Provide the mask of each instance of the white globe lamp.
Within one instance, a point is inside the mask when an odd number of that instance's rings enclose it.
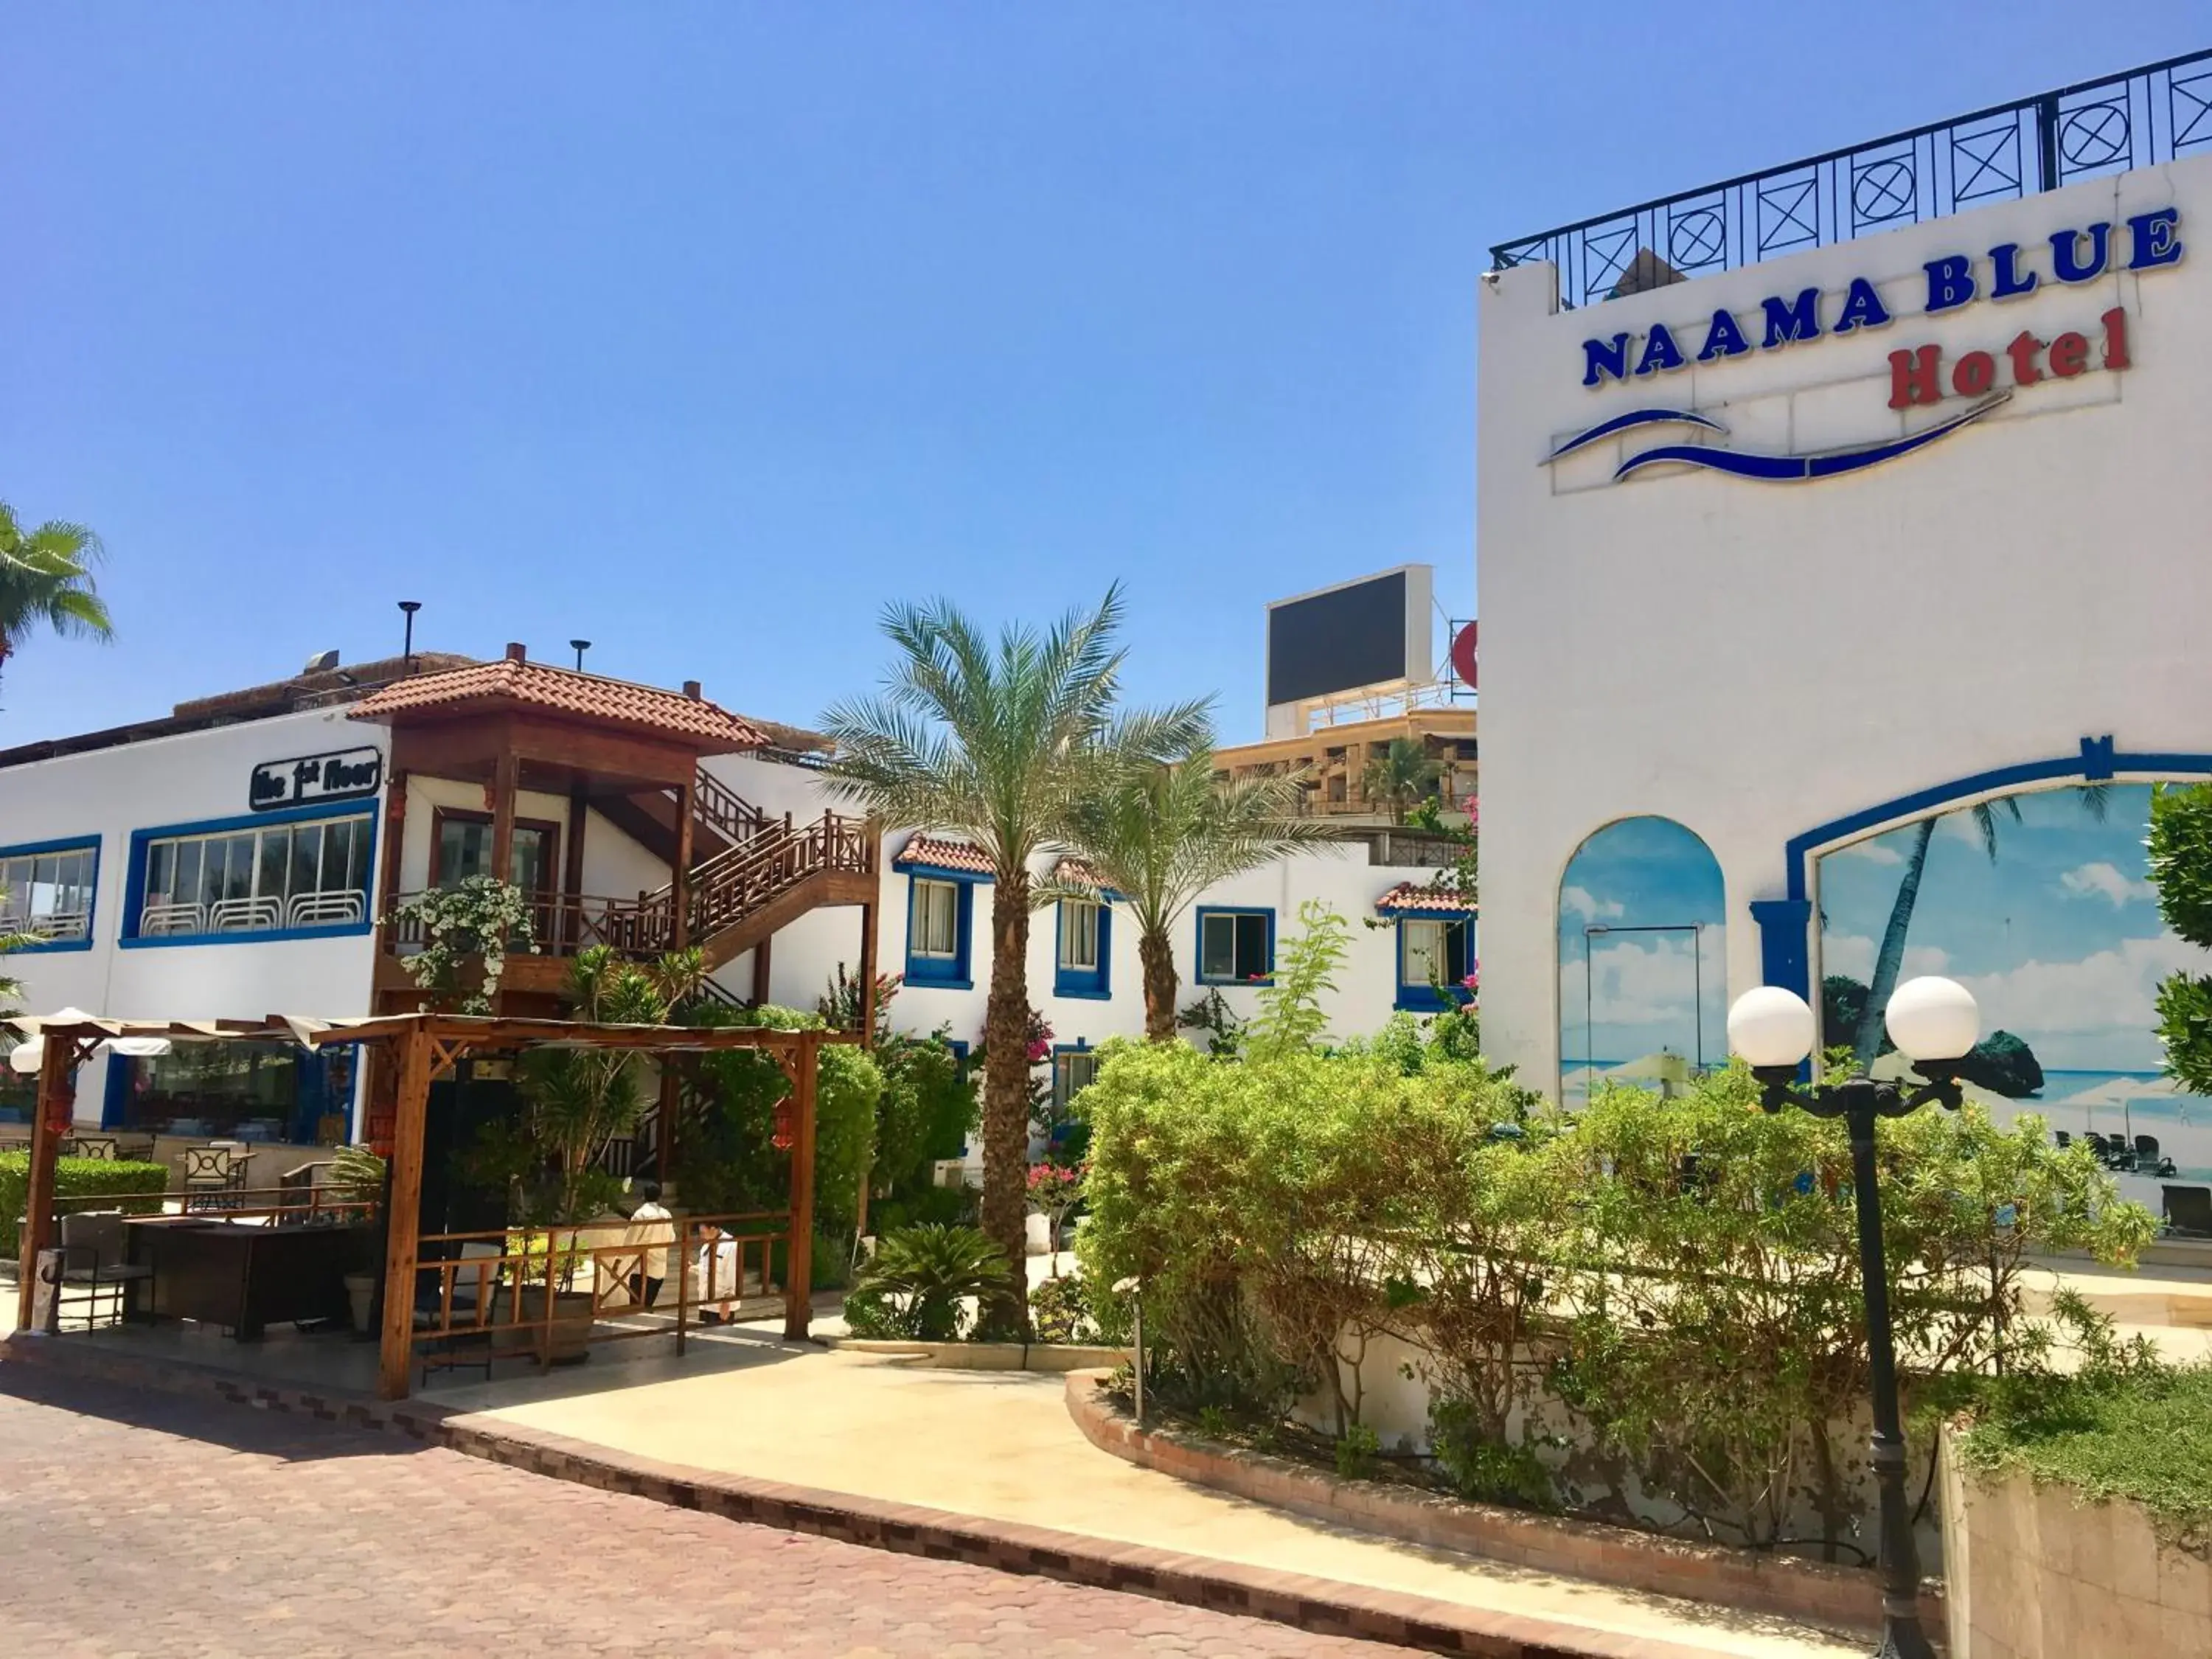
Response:
[[[1727,1020],[1727,1033],[1731,1050],[1755,1069],[1794,1068],[1810,1054],[1814,1042],[1815,1018],[1805,1000],[1784,988],[1769,986],[1748,991],[1731,1006]]]
[[[1970,992],[1957,981],[1942,976],[1927,975],[1911,979],[1898,988],[1886,1007],[1885,1024],[1891,1039],[1908,1059],[1917,1061],[1944,1061],[1960,1060],[1971,1051],[1981,1033],[1978,1006]]]

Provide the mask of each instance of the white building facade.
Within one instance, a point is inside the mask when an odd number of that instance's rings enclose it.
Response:
[[[2149,1079],[2148,998],[2159,975],[2197,959],[2160,927],[2139,849],[2149,783],[2212,775],[2212,661],[2199,625],[2212,599],[2212,58],[2053,103],[2051,182],[2099,174],[2035,192],[2033,131],[1988,122],[1797,170],[1860,214],[1856,238],[1838,241],[1826,196],[1787,197],[1788,173],[1621,216],[1629,240],[1584,227],[1527,246],[1480,289],[1480,590],[1484,629],[1485,1046],[1571,1097],[1602,1071],[1656,1048],[1717,1061],[1727,1000],[1765,982],[1828,1000],[1824,1042],[1852,1041],[1857,996],[1913,971],[1948,971],[1976,990],[1985,1024],[2023,1036],[2050,1078],[2027,1099],[2063,1122],[2063,1078]],[[1930,215],[1936,155],[1961,167],[1973,146],[2027,166],[2029,194],[1976,206],[1964,188]],[[2133,107],[2139,148],[2099,169],[2082,140]],[[1777,203],[1799,200],[1803,236],[1777,233]],[[1805,248],[1759,259],[1742,212],[1765,240]],[[2197,124],[2148,125],[2149,102]]]
[[[185,718],[0,753],[0,921],[44,940],[6,958],[29,1011],[191,1018],[368,1015],[393,994],[392,940],[378,928],[398,899],[489,866],[491,786],[417,769],[396,774],[393,730],[356,714],[360,690],[308,688],[269,711]],[[1180,925],[1175,949],[1186,1006],[1218,989],[1234,1018],[1248,1018],[1302,906],[1317,900],[1353,923],[1330,1019],[1340,1036],[1375,1030],[1398,1008],[1433,1011],[1436,977],[1474,970],[1472,908],[1426,890],[1443,872],[1433,864],[1376,862],[1409,844],[1402,834],[1320,846],[1209,891]],[[989,980],[989,872],[972,848],[901,830],[884,837],[873,876],[878,972],[902,977],[890,1022],[916,1034],[941,1030],[963,1052],[980,1039]],[[77,1076],[78,1123],[180,1137],[239,1132],[282,1146],[362,1136],[365,1094],[351,1062],[273,1054],[252,1079],[196,1080],[178,1073],[178,1061],[94,1057]],[[1144,1010],[1133,922],[1111,901],[1049,902],[1035,913],[1028,969],[1031,998],[1053,1032],[1055,1084],[1065,1092],[1088,1080],[1091,1054],[1111,1037],[1142,1035]],[[646,845],[650,825],[580,793],[531,787],[527,771],[513,795],[511,868],[562,917],[580,914],[568,890],[647,903],[671,881],[667,847]],[[780,925],[767,942],[716,963],[714,977],[730,997],[812,1010],[840,973],[860,969],[855,903],[850,892]],[[763,816],[802,827],[842,811],[817,754],[770,746],[701,758],[699,792],[714,783]],[[27,1079],[0,1097],[0,1116],[28,1121]],[[568,672],[523,663],[510,647],[510,664],[561,688]],[[577,674],[580,687],[630,689]]]

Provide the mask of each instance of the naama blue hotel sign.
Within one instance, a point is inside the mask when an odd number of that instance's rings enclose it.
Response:
[[[2116,306],[2102,313],[2094,332],[2067,331],[2046,340],[2025,329],[1998,349],[1969,350],[1948,364],[1934,343],[1891,352],[1891,409],[1901,410],[1956,397],[1971,402],[1961,412],[1911,435],[1820,455],[1759,455],[1702,444],[1666,444],[1632,454],[1615,470],[1616,479],[1646,466],[1671,461],[1767,481],[1805,481],[1856,471],[1926,447],[1997,408],[2019,389],[2047,380],[2069,380],[2094,368],[2120,373],[2131,366],[2126,312]],[[1715,310],[1692,359],[1675,330],[1656,323],[1640,337],[1628,331],[1583,341],[1585,387],[1650,380],[1700,364],[1890,325],[1895,319],[1870,279],[1855,276],[1832,321],[1823,325],[1821,289],[1764,299],[1756,315]],[[2109,273],[2124,252],[2126,270],[2137,272],[2176,265],[2184,256],[2179,209],[2166,207],[2127,219],[2124,234],[2106,222],[2055,232],[2048,238],[2048,277],[2055,285],[2086,285]],[[2002,302],[2038,292],[2045,273],[2017,242],[1990,248],[1984,264],[1961,252],[1925,262],[1927,315],[1954,312],[1983,300]],[[1546,459],[1547,463],[1623,432],[1655,425],[1688,424],[1720,434],[1721,423],[1694,411],[1655,406],[1614,416],[1565,440]]]

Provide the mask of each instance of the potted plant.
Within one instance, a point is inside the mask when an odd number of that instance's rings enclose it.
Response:
[[[345,1202],[380,1203],[384,1198],[387,1176],[386,1160],[366,1146],[349,1146],[338,1149],[332,1158],[329,1188],[334,1198]],[[373,1313],[379,1275],[372,1267],[343,1275],[354,1330],[366,1334],[373,1328]]]

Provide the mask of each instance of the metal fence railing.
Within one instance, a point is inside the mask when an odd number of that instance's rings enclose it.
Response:
[[[1992,201],[2021,198],[2089,178],[2151,166],[2212,149],[2212,51],[2203,51],[2088,81],[1553,228],[1491,248],[1494,269],[1547,261],[1559,268],[1560,299],[1571,307],[1923,222]]]

